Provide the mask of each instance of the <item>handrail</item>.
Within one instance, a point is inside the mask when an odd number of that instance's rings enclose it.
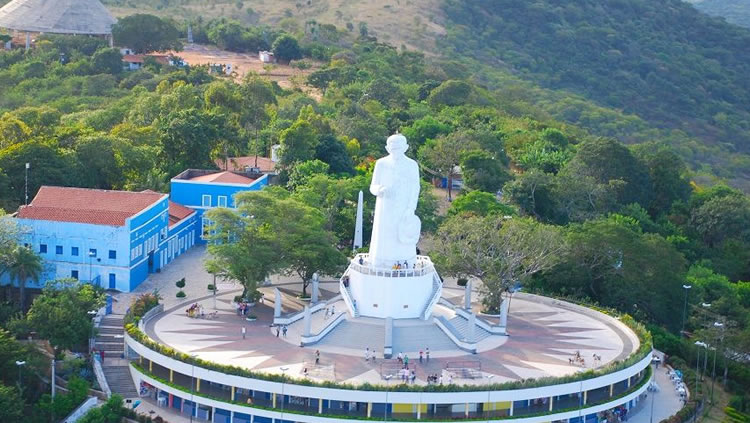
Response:
[[[353,317],[359,317],[359,313],[351,296],[351,292],[350,292],[348,287],[344,283],[344,279],[348,277],[349,269],[347,269],[340,280],[340,293],[342,297],[348,308],[352,311]]]
[[[378,267],[369,265],[369,254],[362,253],[356,255],[350,262],[349,268],[366,275],[389,277],[417,277],[429,274],[435,271],[434,266],[428,256],[417,256],[417,260],[414,268],[398,269]],[[364,264],[359,264],[360,258]]]
[[[442,293],[442,282],[437,275],[438,274],[433,274],[433,294],[432,296],[425,306],[421,315],[423,320],[428,320],[430,313],[434,306],[438,302],[441,297]]]
[[[327,324],[321,331],[314,335],[308,336],[301,336],[301,345],[304,346],[315,344],[321,340],[345,319],[345,313],[341,313]]]

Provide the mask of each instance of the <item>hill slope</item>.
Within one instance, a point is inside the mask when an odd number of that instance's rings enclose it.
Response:
[[[710,15],[724,17],[728,22],[745,27],[750,28],[750,3],[746,0],[689,0],[699,10]]]
[[[707,16],[680,0],[550,0],[473,2],[446,0],[445,5],[449,35],[440,42],[441,46],[465,53],[499,67],[505,67],[546,87],[578,93],[603,105],[637,115],[656,127],[682,130],[700,137],[708,144],[730,143],[739,151],[750,152],[750,32]]]

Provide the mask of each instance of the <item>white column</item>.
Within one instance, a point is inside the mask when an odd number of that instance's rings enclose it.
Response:
[[[476,315],[472,312],[468,320],[468,341],[474,343],[472,342],[476,342]]]
[[[501,305],[501,307],[500,326],[505,327],[507,327],[507,321],[509,305],[509,298],[505,298],[507,299],[504,299]]]
[[[314,304],[318,302],[319,296],[319,276],[317,272],[313,273],[312,282],[311,304]]]
[[[467,311],[471,309],[471,296],[472,284],[471,279],[468,279],[465,287],[464,302],[464,307]]]
[[[304,316],[303,320],[304,328],[303,336],[310,336],[311,334],[311,313],[309,305],[306,305],[304,311]]]
[[[358,196],[358,200],[355,223],[355,231],[354,236],[353,249],[355,250],[363,246],[363,207],[363,193],[360,189]]]
[[[275,297],[274,302],[274,318],[277,318],[281,316],[281,311],[282,299],[281,294],[278,288],[274,288]]]

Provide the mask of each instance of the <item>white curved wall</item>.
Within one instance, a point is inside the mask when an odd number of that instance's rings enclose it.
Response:
[[[137,342],[126,334],[125,341],[128,346],[142,357],[167,368],[186,375],[194,374],[196,378],[226,385],[274,393],[312,398],[321,398],[331,400],[382,403],[417,403],[439,404],[472,403],[515,401],[567,395],[608,386],[628,379],[648,367],[651,361],[650,354],[628,368],[604,375],[581,381],[541,387],[496,391],[449,392],[423,392],[371,391],[327,388],[276,382],[226,374],[188,364],[160,354]],[[626,399],[619,399],[617,403],[624,403]],[[551,421],[548,416],[540,421]],[[169,388],[176,392],[175,388]]]

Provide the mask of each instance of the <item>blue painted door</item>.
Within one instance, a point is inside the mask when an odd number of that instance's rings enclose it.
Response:
[[[114,273],[110,273],[109,276],[109,289],[113,289],[112,290],[116,289],[116,276]]]

